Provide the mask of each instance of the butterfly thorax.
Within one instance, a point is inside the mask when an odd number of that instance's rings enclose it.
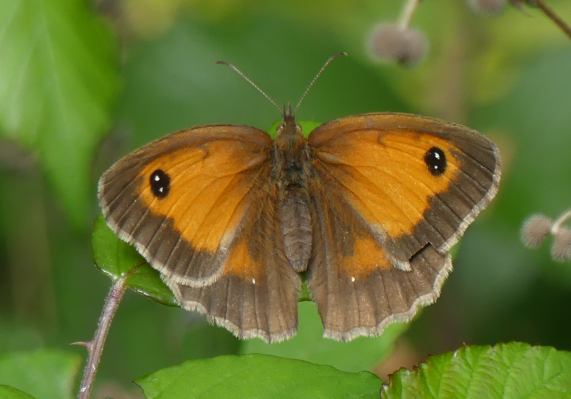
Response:
[[[278,129],[277,136],[274,142],[273,155],[273,175],[281,184],[290,185],[304,185],[304,172],[308,164],[308,158],[307,141],[303,136],[301,128],[296,122],[293,116],[286,113],[283,121]]]
[[[309,152],[307,146],[307,141],[304,137],[292,114],[286,112],[282,123],[278,130],[278,136],[274,142],[272,162],[273,166],[273,176],[278,192],[278,210],[285,252],[291,266],[298,272],[306,270],[311,252],[312,239],[311,218],[309,209],[310,199],[307,187],[307,178],[309,174]]]

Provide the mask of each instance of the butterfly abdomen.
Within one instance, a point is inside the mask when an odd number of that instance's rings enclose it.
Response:
[[[286,188],[281,197],[278,209],[284,243],[284,248],[286,256],[291,266],[298,272],[304,271],[307,267],[312,248],[312,226],[309,208],[309,197],[307,192],[302,186],[291,186]]]

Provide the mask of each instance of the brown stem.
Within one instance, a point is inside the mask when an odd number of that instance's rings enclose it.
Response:
[[[126,274],[116,280],[110,289],[105,301],[103,309],[98,322],[98,325],[92,340],[88,342],[75,343],[86,347],[88,351],[88,358],[84,370],[83,375],[78,394],[78,399],[88,399],[90,395],[101,358],[104,346],[112,321],[116,313],[118,307],[127,288],[126,282],[128,275]]]
[[[535,0],[535,3],[538,8],[553,22],[571,39],[571,27],[556,14],[543,0]]]

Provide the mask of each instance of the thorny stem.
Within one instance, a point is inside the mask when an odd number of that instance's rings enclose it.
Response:
[[[398,23],[401,29],[405,29],[409,27],[411,19],[415,12],[421,1],[422,0],[407,0],[402,10]]]
[[[105,301],[103,309],[98,322],[98,325],[92,340],[88,342],[78,344],[86,347],[88,352],[88,358],[84,370],[83,375],[78,394],[78,399],[88,399],[90,395],[101,358],[105,342],[113,319],[116,313],[118,307],[127,288],[126,281],[129,275],[125,274],[116,280],[110,289]]]
[[[544,0],[535,0],[535,5],[553,22],[571,39],[571,27],[564,21],[546,4],[545,4]]]
[[[551,234],[553,235],[557,234],[558,231],[565,222],[569,219],[571,219],[571,209],[569,209],[558,217],[556,221],[552,224],[551,230]]]

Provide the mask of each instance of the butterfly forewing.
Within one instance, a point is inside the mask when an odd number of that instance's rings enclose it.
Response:
[[[359,116],[344,118],[323,125],[312,132],[308,141],[315,155],[314,168],[318,177],[330,190],[338,193],[355,217],[364,221],[368,229],[378,240],[396,267],[406,270],[410,268],[409,259],[428,244],[441,252],[447,252],[472,220],[491,200],[496,192],[500,174],[499,156],[495,145],[483,136],[464,127],[428,118],[402,114],[366,114]]]
[[[230,249],[236,239],[249,208],[253,206],[252,190],[260,179],[268,179],[263,171],[268,169],[269,163],[268,156],[272,141],[267,134],[255,128],[235,126],[206,126],[179,132],[147,145],[117,162],[100,178],[98,194],[103,213],[109,225],[122,239],[133,244],[152,266],[160,271],[168,279],[187,285],[203,285],[211,283],[222,273],[222,267]]]

